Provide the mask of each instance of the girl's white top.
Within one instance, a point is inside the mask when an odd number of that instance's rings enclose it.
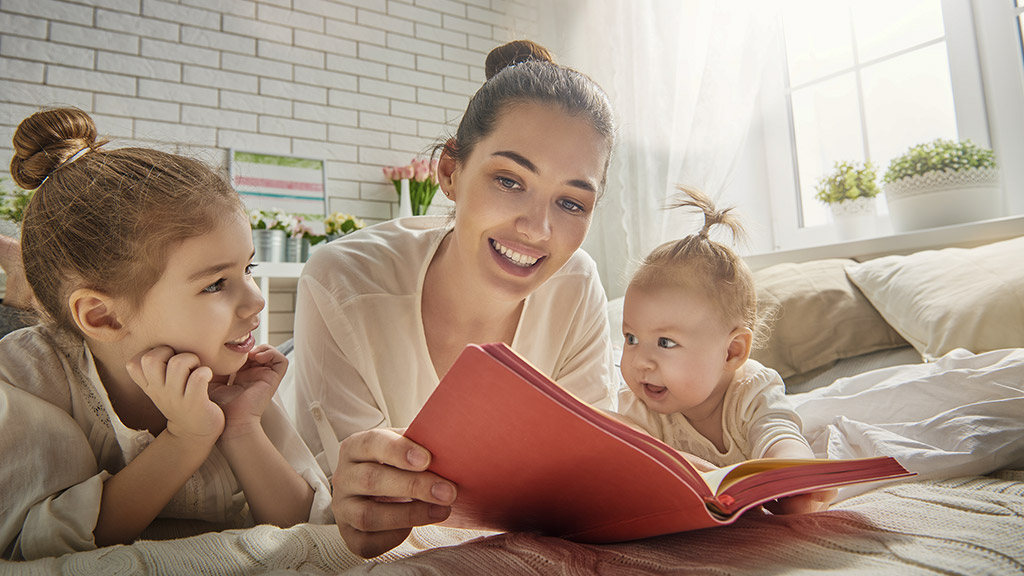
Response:
[[[0,340],[0,462],[0,547],[7,558],[32,559],[97,548],[93,538],[104,482],[127,465],[155,439],[149,431],[128,428],[116,415],[100,379],[91,353],[85,341],[61,335],[42,325],[19,330]],[[214,447],[209,457],[157,517],[209,521],[219,528],[252,526],[253,522],[239,485],[223,455]],[[330,488],[324,475],[275,399],[263,414],[262,425],[271,441],[316,493],[308,520],[317,523],[333,523],[330,507]]]
[[[318,250],[308,261],[298,282],[295,324],[295,352],[296,418],[299,430],[315,454],[324,448],[308,409],[317,400],[338,439],[375,427],[406,427],[439,383],[426,345],[421,309],[425,271],[444,237],[451,229],[445,217],[416,216],[385,222],[338,239]],[[511,348],[580,399],[601,408],[613,408],[618,374],[612,360],[606,307],[607,301],[593,259],[579,249],[565,265],[526,299]]]

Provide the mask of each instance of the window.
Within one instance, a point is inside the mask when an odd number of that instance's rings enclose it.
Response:
[[[881,179],[891,159],[913,146],[936,138],[969,139],[982,146],[996,148],[997,157],[1010,158],[1024,151],[1024,143],[1008,129],[990,131],[989,125],[1018,126],[1015,109],[1024,108],[1021,28],[1024,24],[1024,0],[995,0],[973,3],[968,0],[839,0],[832,1],[790,0],[782,10],[784,72],[787,78],[782,95],[766,105],[766,115],[785,119],[766,122],[766,145],[775,229],[775,249],[788,249],[837,241],[828,209],[814,198],[816,184],[838,161],[873,162]],[[1006,69],[1006,61],[978,59],[979,53],[1010,52],[1018,66],[1015,74],[997,73]],[[1013,37],[1014,48],[986,46],[980,51],[976,37]],[[877,236],[889,233],[884,197],[879,197]],[[1008,185],[1019,176],[1004,173],[1004,183]],[[1012,205],[1011,211],[1024,212],[1024,206]]]

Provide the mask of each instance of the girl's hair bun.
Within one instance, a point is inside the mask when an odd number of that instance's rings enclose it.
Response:
[[[94,149],[103,144],[97,144],[97,130],[91,117],[85,112],[76,108],[57,108],[43,110],[35,113],[20,123],[13,137],[14,154],[11,161],[10,172],[16,184],[29,191],[38,188],[46,178],[76,154],[87,148]]]
[[[515,40],[499,46],[491,50],[485,61],[485,76],[487,81],[500,71],[510,66],[523,62],[529,61],[554,62],[554,57],[546,48],[532,41],[525,40]]]

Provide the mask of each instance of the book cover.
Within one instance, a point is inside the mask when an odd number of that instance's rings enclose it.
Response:
[[[592,543],[617,542],[731,523],[746,510],[776,498],[848,484],[913,475],[890,457],[849,460],[755,460],[701,474],[670,446],[611,417],[574,397],[503,344],[467,345],[404,434],[433,453],[430,470],[458,485],[458,495],[446,526],[503,531],[527,531]]]

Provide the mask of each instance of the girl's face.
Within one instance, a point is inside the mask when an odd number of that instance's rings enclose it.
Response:
[[[259,325],[259,313],[266,303],[251,275],[253,245],[250,224],[244,214],[239,213],[228,222],[220,224],[211,232],[185,240],[170,250],[167,265],[162,276],[146,295],[139,310],[126,323],[132,354],[166,344],[178,353],[189,352],[196,354],[202,364],[211,368],[216,375],[232,374],[242,366],[254,344],[253,332]]]
[[[442,155],[440,169],[442,186],[457,206],[451,248],[465,265],[466,275],[472,275],[474,288],[513,301],[522,300],[560,269],[581,245],[589,228],[610,151],[601,135],[583,118],[570,116],[555,107],[526,103],[510,107],[500,116],[491,134],[479,141],[468,157],[457,166],[450,156]]]
[[[733,339],[733,330],[722,322],[708,298],[694,290],[679,287],[665,288],[640,288],[630,285],[624,300],[622,332],[624,337],[621,371],[631,391],[653,411],[664,414],[681,413],[691,419],[701,420],[723,399],[732,377],[732,371],[728,369],[729,346]]]

